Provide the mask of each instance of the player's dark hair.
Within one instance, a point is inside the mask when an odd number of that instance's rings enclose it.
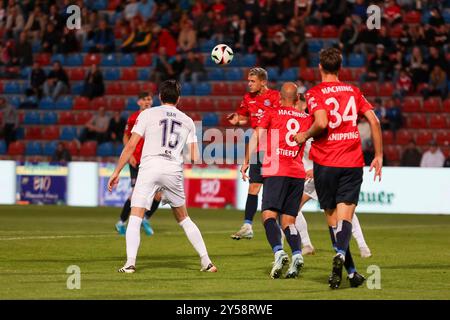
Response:
[[[143,91],[145,92],[140,92],[138,95],[138,99],[144,99],[150,96],[151,97],[152,97],[152,93],[151,92],[147,92]]]
[[[165,103],[176,104],[181,94],[181,87],[178,81],[174,80],[165,80],[160,86],[160,98],[162,103]]]
[[[329,48],[325,49],[320,50],[320,64],[322,67],[322,69],[325,73],[338,74],[342,64],[342,55],[340,50],[335,48]]]
[[[259,80],[263,81],[266,80],[267,82],[268,78],[268,74],[267,72],[264,68],[258,67],[253,67],[255,68],[251,68],[248,74],[250,76],[256,76]]]

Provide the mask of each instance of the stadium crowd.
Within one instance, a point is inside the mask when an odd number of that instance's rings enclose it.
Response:
[[[392,157],[392,164],[415,166],[441,166],[449,164],[450,106],[448,95],[450,70],[449,63],[450,1],[434,0],[398,0],[376,1],[354,0],[223,0],[90,0],[80,1],[2,0],[0,4],[0,75],[5,88],[7,82],[26,78],[26,85],[20,88],[21,99],[14,106],[6,93],[0,101],[2,113],[1,119],[4,147],[0,154],[18,155],[9,149],[10,144],[22,139],[18,133],[21,123],[17,109],[41,109],[41,101],[51,101],[58,111],[58,105],[65,97],[82,96],[92,101],[107,94],[108,70],[96,61],[84,65],[89,69],[83,76],[82,86],[76,91],[66,64],[57,59],[78,54],[100,54],[102,59],[112,54],[137,58],[151,52],[151,63],[147,64],[144,80],[158,84],[166,79],[176,78],[195,87],[204,83],[214,83],[211,70],[218,67],[208,63],[210,49],[217,43],[228,43],[237,55],[255,57],[254,63],[267,68],[273,85],[277,86],[291,70],[295,70],[294,78],[304,91],[319,81],[317,73],[317,52],[324,46],[337,46],[343,51],[344,65],[351,72],[341,79],[358,83],[373,105],[392,148],[386,151],[399,151],[398,145],[407,145],[402,156]],[[119,112],[96,107],[96,114],[82,124],[83,128],[74,138],[83,143],[92,139],[99,143],[112,142],[120,144],[125,121]],[[444,137],[438,138],[433,134],[420,146],[428,150],[421,156],[422,150],[416,146],[415,138],[419,133],[405,116],[410,101],[420,101],[413,113],[426,112],[425,101],[431,101],[438,105],[429,117],[442,117],[441,127]],[[367,6],[377,4],[382,12],[381,28],[370,30],[367,26]],[[70,14],[65,11],[71,3],[81,7],[81,29],[70,30],[66,23]],[[359,127],[368,160],[374,148],[363,139],[366,124],[362,122]],[[377,93],[383,86],[392,94],[381,99]],[[424,101],[408,99],[414,96],[422,96]],[[55,145],[54,152],[59,152],[60,147]],[[245,81],[244,73],[238,80]],[[427,124],[416,128],[429,128]],[[423,158],[435,159],[426,162]],[[210,110],[221,112],[230,110]],[[397,143],[402,136],[402,143]]]

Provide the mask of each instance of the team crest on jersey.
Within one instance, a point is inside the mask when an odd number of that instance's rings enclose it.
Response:
[[[271,105],[271,103],[269,99],[267,99],[264,101],[264,105],[267,107]]]

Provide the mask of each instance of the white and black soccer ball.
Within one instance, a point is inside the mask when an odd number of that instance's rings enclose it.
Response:
[[[228,45],[224,44],[219,44],[214,47],[211,53],[211,59],[217,64],[222,65],[229,64],[233,59],[234,54],[233,51]]]

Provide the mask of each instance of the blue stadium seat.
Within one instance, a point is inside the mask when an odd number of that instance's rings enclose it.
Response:
[[[42,153],[42,147],[40,143],[38,142],[30,142],[26,144],[25,151],[25,155],[41,155]]]
[[[120,78],[120,69],[118,68],[109,68],[104,72],[105,76],[105,80],[119,80]]]
[[[52,142],[45,143],[43,147],[43,155],[48,156],[53,156],[57,147],[58,142],[56,141],[50,141]]]
[[[285,81],[296,81],[298,77],[298,69],[296,68],[291,68],[284,70],[280,76],[279,75],[278,80]]]
[[[116,54],[109,54],[103,57],[101,62],[101,66],[107,67],[108,66],[113,67],[118,65],[116,56],[114,55]]]
[[[135,60],[133,55],[129,54],[125,54],[121,56],[119,60],[119,65],[122,66],[133,66],[135,64]]]
[[[203,117],[202,121],[204,126],[217,126],[219,122],[219,118],[217,114],[215,113],[206,113]]]
[[[0,154],[2,155],[6,154],[7,150],[5,141],[4,140],[0,140]]]
[[[228,70],[225,73],[225,79],[229,81],[238,81],[242,80],[243,76],[242,72],[240,68],[232,68]]]
[[[195,95],[198,95],[203,96],[211,94],[211,85],[208,83],[200,83],[196,85],[195,85],[194,89]]]
[[[181,89],[181,95],[184,96],[189,96],[193,94],[194,90],[193,91],[193,87],[190,83],[186,82],[182,84]]]
[[[319,61],[319,56],[316,54],[311,53],[309,58],[309,62],[308,66],[310,67],[314,67],[314,68],[318,67],[320,60]]]
[[[214,62],[210,56],[211,55],[207,55],[205,58],[204,65],[205,63],[205,67],[217,67],[218,65]]]
[[[43,114],[41,123],[47,125],[52,125],[57,123],[57,114],[54,112],[53,112],[49,111],[51,112],[46,112]]]
[[[62,54],[56,54],[52,55],[50,62],[53,63],[56,61],[59,61],[63,66],[65,63],[65,56]]]
[[[323,48],[324,44],[322,40],[316,39],[312,39],[307,42],[308,44],[308,49],[310,52],[314,52],[316,53],[320,51]]]
[[[209,41],[205,41],[200,44],[200,52],[205,53],[210,53],[213,48],[214,48],[215,44],[214,40],[207,40]]]
[[[156,95],[153,97],[153,106],[160,106],[161,104],[159,97]]]
[[[47,110],[51,110],[55,109],[55,104],[52,99],[48,97],[44,97],[39,103],[39,109]]]
[[[68,56],[67,57],[65,60],[65,65],[70,66],[79,66],[83,65],[83,57],[80,55],[82,54],[72,54]]]
[[[72,140],[76,138],[77,138],[78,134],[76,128],[74,127],[63,127],[60,137],[61,140]]]
[[[8,100],[11,105],[17,108],[18,108],[20,104],[22,101],[20,97],[18,96],[12,96],[11,98],[10,96]]]
[[[15,81],[11,81],[4,84],[4,93],[7,94],[21,94],[22,92],[22,87],[20,83]]]
[[[244,66],[243,56],[240,54],[234,54],[234,56],[231,64],[232,64],[233,67],[240,67]]]
[[[106,10],[108,6],[108,0],[95,0],[93,5],[92,8],[93,9],[98,11],[102,10]]]
[[[105,157],[114,156],[115,153],[114,146],[111,142],[101,143],[97,148],[97,155],[100,156]]]
[[[138,80],[144,81],[148,81],[150,78],[150,70],[147,68],[142,68],[138,69]]]
[[[71,93],[75,95],[81,95],[81,94],[83,90],[83,82],[76,82],[71,85]]]
[[[126,111],[122,111],[121,114],[121,118],[125,119],[127,120],[132,113],[133,112],[128,111],[124,110]]]
[[[20,71],[20,78],[23,79],[29,79],[31,72],[31,68],[29,67],[24,67],[26,68],[21,68]]]
[[[37,41],[36,41],[32,43],[32,52],[35,53],[39,53],[41,50],[41,43]]]
[[[218,67],[217,67],[210,69],[208,72],[208,79],[214,81],[218,81],[225,80],[225,75],[223,71],[223,70]]]
[[[121,144],[116,144],[114,148],[114,156],[115,156],[119,157],[121,154],[123,149],[123,145]]]
[[[137,111],[139,108],[137,104],[137,98],[133,97],[130,98],[129,97],[126,106],[126,110],[128,110]]]
[[[361,54],[357,54],[351,53],[348,59],[348,66],[351,67],[364,67],[365,63],[365,60],[363,55]],[[344,66],[346,66],[345,64],[344,62]]]
[[[443,17],[445,21],[446,24],[450,24],[450,10],[448,9],[446,9],[443,13]]]
[[[73,97],[71,96],[66,96],[64,97],[59,99],[55,104],[55,109],[62,110],[71,110],[73,106]]]
[[[248,54],[244,56],[243,61],[243,66],[246,67],[253,67],[255,66],[257,62],[257,58],[256,55],[252,54]]]
[[[269,81],[277,81],[277,80],[279,76],[279,71],[277,67],[268,67],[267,69]]]
[[[28,124],[26,125],[33,124],[40,124],[40,115],[38,112],[34,111],[30,112],[25,113],[24,122],[24,124]]]

